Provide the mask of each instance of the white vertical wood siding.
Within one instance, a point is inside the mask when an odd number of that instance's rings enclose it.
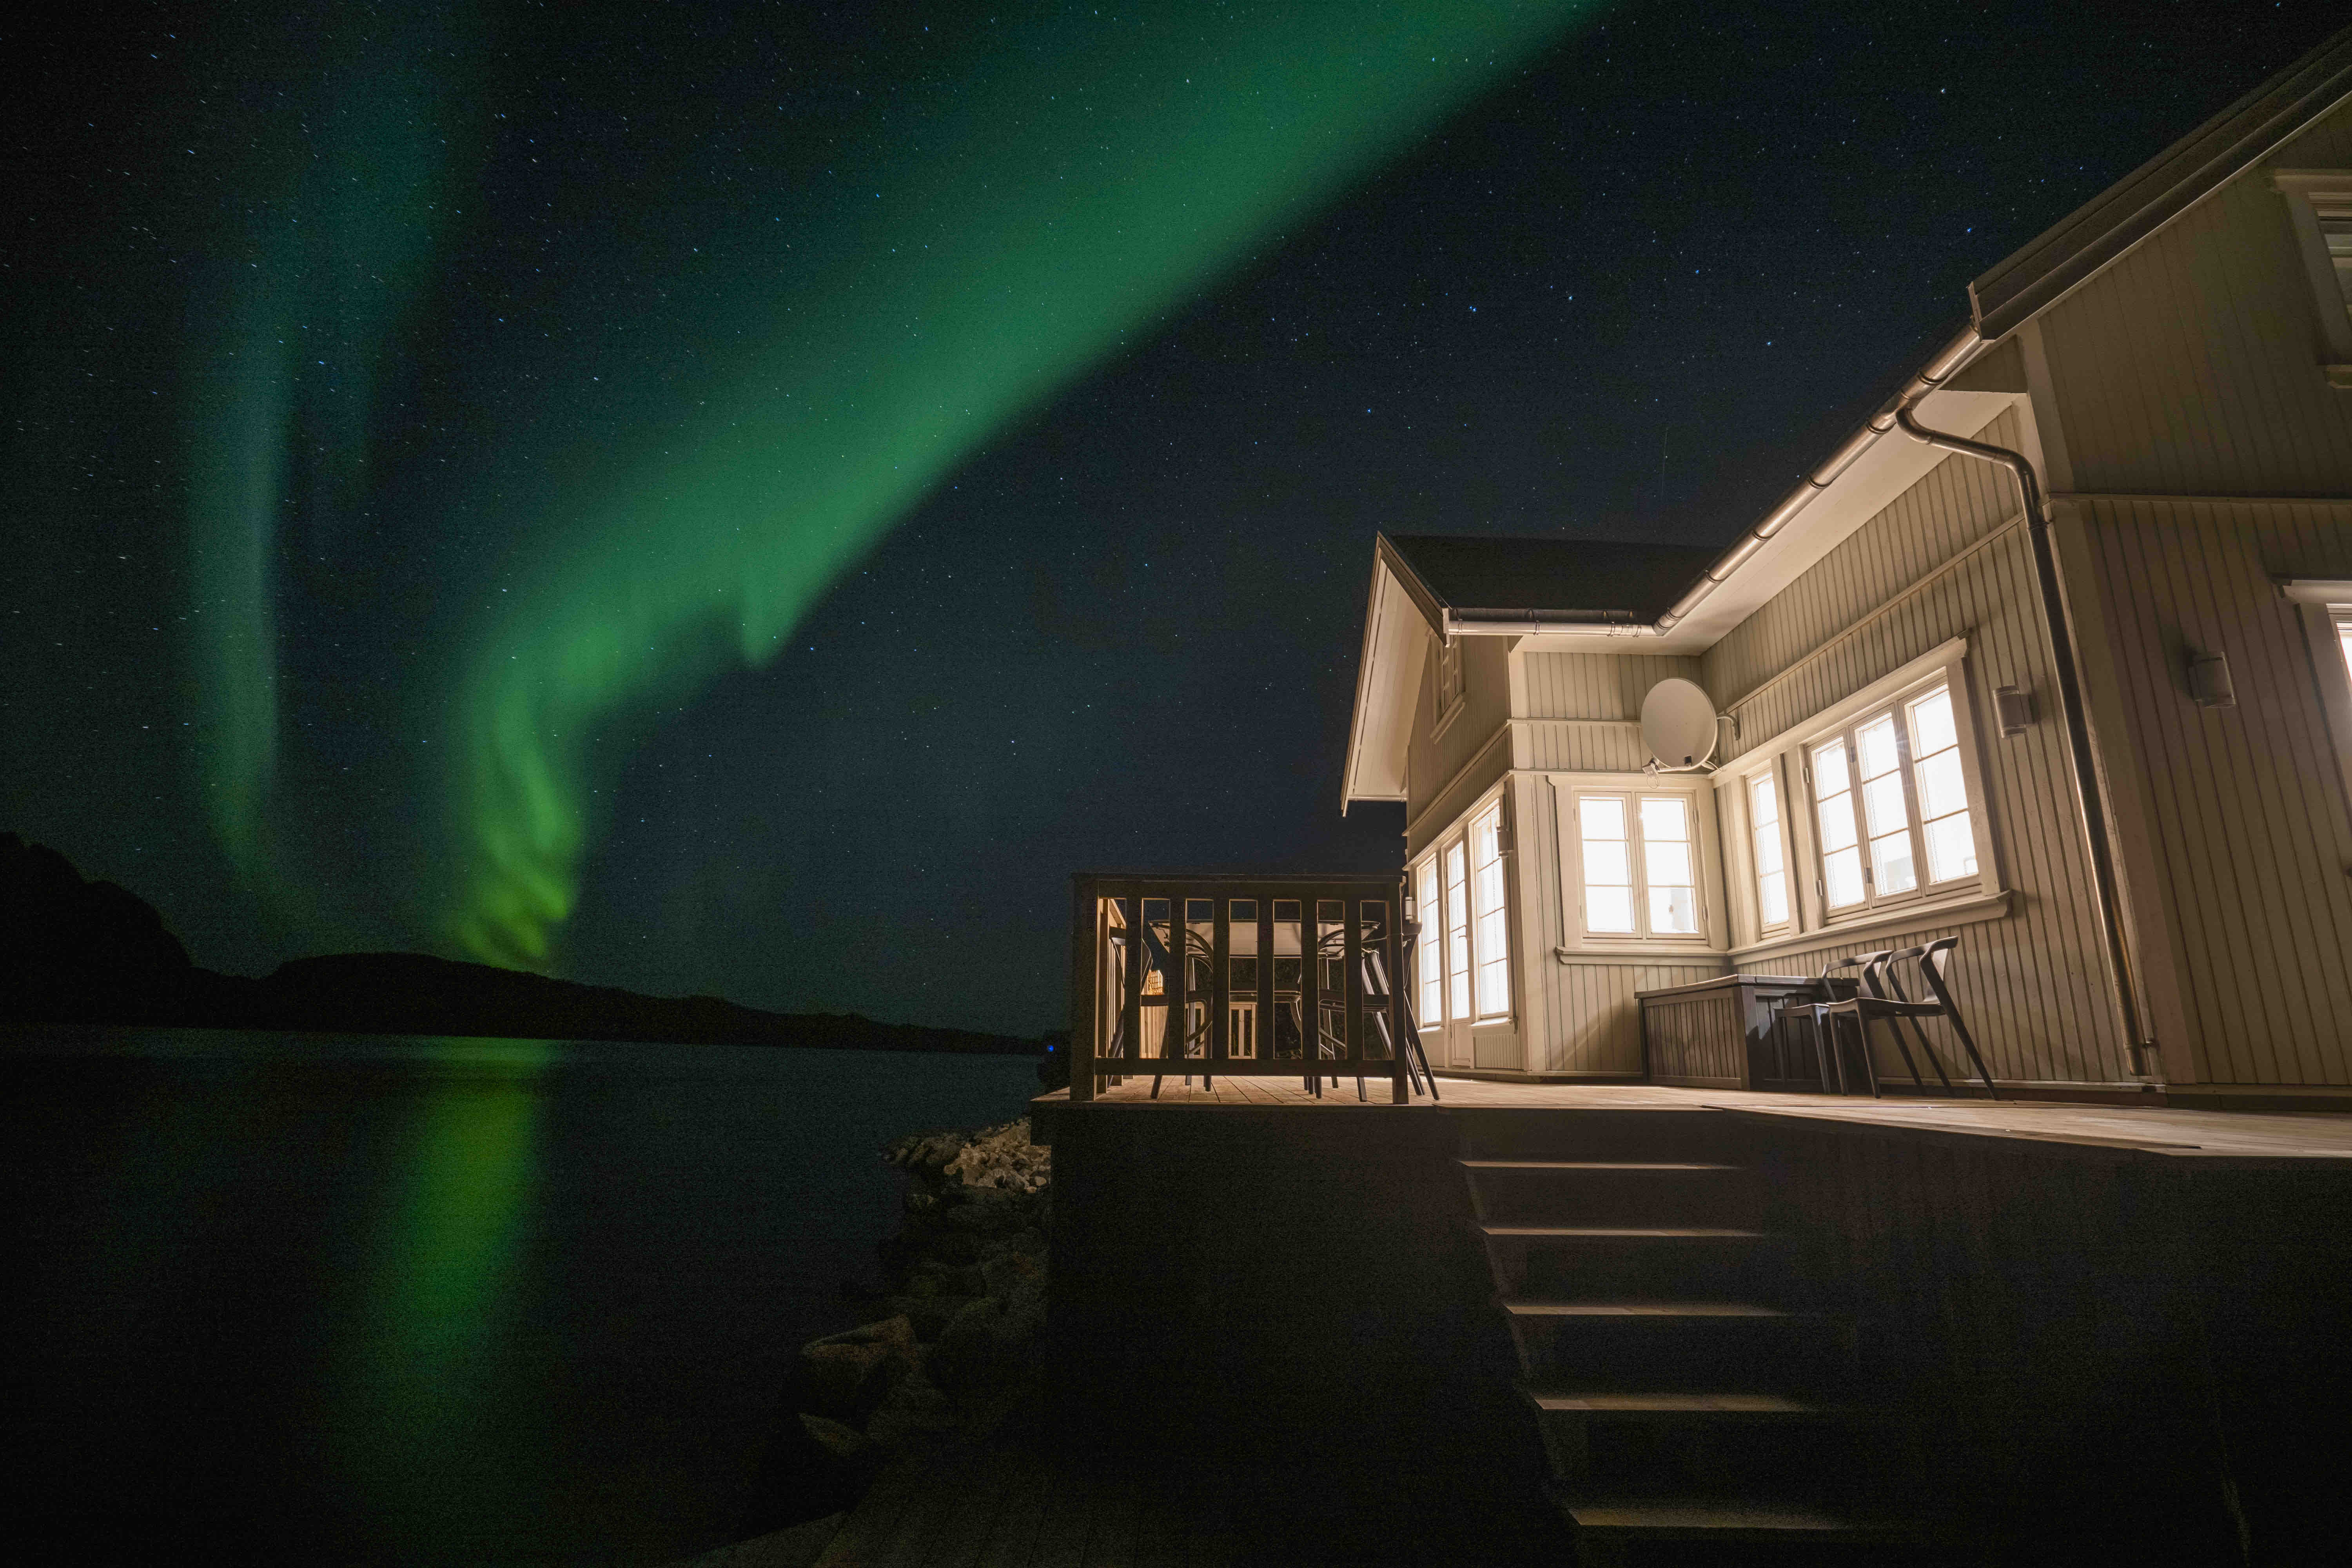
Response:
[[[1997,1079],[2025,1082],[2121,1082],[2129,1075],[2117,1024],[2105,992],[2103,950],[2041,623],[2029,550],[2010,479],[1991,465],[1955,457],[1933,470],[1711,648],[1702,660],[1704,683],[1753,742],[1790,729],[1954,637],[1968,638],[1968,698],[1977,717],[1989,815],[2011,910],[2001,919],[1944,929],[1925,910],[1921,926],[1852,939],[1823,929],[1818,942],[1738,965],[1750,973],[1809,973],[1848,953],[1958,936],[1953,991]],[[1799,852],[1792,861],[1807,920],[1820,925],[1801,777],[1791,777],[1782,815],[1800,819]],[[2022,735],[2003,740],[1992,718],[1992,688],[2012,683],[2034,692],[2037,721]],[[1745,801],[1723,800],[1725,856],[1746,863]],[[1735,875],[1735,945],[1756,940],[1744,876]],[[2021,437],[2013,409],[1990,421],[1979,438],[2013,447]]]
[[[1515,765],[1522,768],[1577,772],[1635,772],[1648,759],[1639,736],[1638,721],[1643,699],[1656,682],[1670,677],[1698,680],[1700,660],[1688,657],[1539,653],[1523,655],[1525,705],[1515,729]]]
[[[2323,1086],[2352,1085],[2352,819],[2319,683],[2336,675],[2318,667],[2298,608],[2281,600],[2273,576],[2352,578],[2352,505],[2255,505],[2136,500],[2090,502],[2083,507],[2122,697],[2154,830],[2142,852],[2155,868],[2153,896],[2178,941],[2179,990],[2200,1081],[2222,1084]],[[2190,651],[2224,654],[2235,686],[2235,707],[2200,708],[2189,696],[2185,670]]]
[[[1517,842],[1517,915],[1526,970],[1522,984],[1528,1070],[1554,1074],[1635,1075],[1643,1069],[1636,992],[1693,983],[1729,972],[1727,962],[1682,958],[1658,963],[1561,961],[1556,950],[1567,944],[1563,858],[1548,778],[1526,773],[1513,779]]]
[[[2315,297],[2293,235],[2285,201],[2267,184],[2269,168],[2352,168],[2352,106],[2334,112],[2280,153],[2198,204],[2042,316],[2042,331],[2075,490],[2205,495],[2352,494],[2352,394],[2326,384]]]
[[[1408,756],[1407,786],[1408,854],[1416,854],[1510,766],[1511,743],[1507,736],[1497,743],[1496,733],[1505,729],[1509,709],[1507,638],[1469,636],[1462,638],[1465,683],[1464,707],[1441,734],[1434,734],[1437,664],[1433,633],[1431,657],[1425,659],[1419,711],[1413,724]],[[1478,765],[1465,774],[1463,770],[1474,761]]]

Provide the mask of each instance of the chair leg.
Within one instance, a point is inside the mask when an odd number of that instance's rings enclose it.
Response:
[[[1853,1016],[1856,1026],[1858,1047],[1864,1078],[1873,1098],[1882,1098],[1871,1048],[1870,1015],[1859,1011]]]
[[[1917,1089],[1924,1094],[1924,1079],[1902,1034],[1899,1020],[1891,1016],[1887,1020],[1899,1054]],[[1866,1016],[1863,1020],[1863,1036],[1865,1061],[1867,1065],[1869,1042],[1868,1021]],[[1877,1093],[1874,1068],[1871,1068],[1874,1093]]]
[[[1969,1034],[1966,1029],[1957,1012],[1948,1006],[1945,1015],[1986,1087],[1989,1098],[1997,1101],[1999,1097],[1989,1071]]]
[[[1155,1100],[1159,1099],[1162,1080],[1160,1076],[1154,1076],[1150,1098]]]
[[[1948,1096],[1956,1092],[1952,1084],[1941,1063],[1939,1055],[1935,1052],[1925,1032],[1923,1024],[1916,1018],[1906,1019],[1923,1052],[1936,1071]]]
[[[1811,1023],[1822,1094],[1833,1092],[1842,1097],[1847,1093],[1843,1061],[1838,1051],[1833,1028],[1822,1005],[1812,1005]],[[1832,1061],[1835,1065],[1835,1090],[1831,1089]]]

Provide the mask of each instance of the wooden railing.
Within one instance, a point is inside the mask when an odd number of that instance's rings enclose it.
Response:
[[[1070,1013],[1072,1100],[1090,1100],[1104,1084],[1128,1076],[1291,1077],[1316,1087],[1333,1079],[1388,1079],[1395,1103],[1410,1101],[1416,1064],[1408,1051],[1403,880],[1393,875],[1260,876],[1081,873],[1073,878]]]

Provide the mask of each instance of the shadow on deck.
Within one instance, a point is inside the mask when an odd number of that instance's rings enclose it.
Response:
[[[2328,1555],[2352,1371],[2342,1335],[2352,1248],[2352,1118],[1961,1100],[1871,1101],[1732,1091],[1443,1080],[1444,1104],[1359,1102],[1349,1083],[1316,1100],[1293,1080],[1219,1079],[1214,1092],[1142,1079],[1085,1103],[1042,1098],[1034,1121],[1055,1149],[1050,1430],[1073,1493],[1118,1518],[1171,1507],[1125,1489],[1139,1474],[1219,1499],[1223,1562],[1560,1561],[1575,1531],[1542,1503],[1541,1377],[1614,1388],[1619,1351],[1563,1352],[1514,1294],[1575,1299],[1605,1284],[1583,1264],[1550,1259],[1535,1274],[1472,1204],[1475,1169],[1666,1159],[1751,1173],[1763,1232],[1805,1311],[1839,1324],[1837,1380],[1870,1406],[1866,1495],[1933,1521],[1924,1553],[1863,1560],[2305,1563]],[[1593,1562],[1773,1562],[1725,1537],[1719,1557],[1670,1537],[1671,1508],[1601,1520],[1589,1508],[1580,1547]],[[1555,1492],[1570,1504],[1587,1449],[1553,1443]],[[1726,1458],[1685,1464],[1669,1453],[1648,1468],[1701,1485]],[[1801,1469],[1803,1434],[1745,1423]],[[1598,1212],[1571,1220],[1562,1244],[1591,1249],[1585,1227],[1627,1224]],[[1672,1418],[1721,1410],[1675,1396]],[[1745,1371],[1717,1355],[1709,1375]]]

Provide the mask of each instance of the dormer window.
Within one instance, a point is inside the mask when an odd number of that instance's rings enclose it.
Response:
[[[2275,170],[2271,176],[2272,184],[2285,200],[2305,273],[2320,321],[2325,371],[2331,384],[2352,390],[2352,170]]]

